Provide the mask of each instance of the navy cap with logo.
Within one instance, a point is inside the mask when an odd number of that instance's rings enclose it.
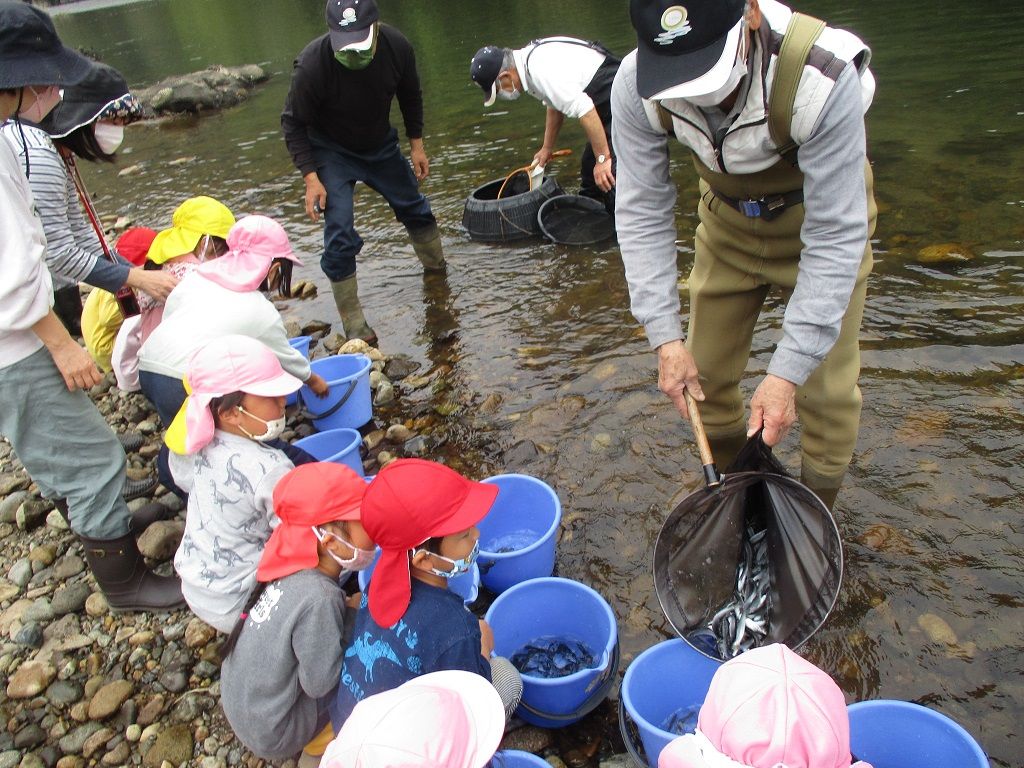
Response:
[[[328,0],[325,13],[332,46],[336,52],[346,48],[358,50],[364,50],[370,48],[373,42],[374,25],[379,19],[379,12],[375,0]]]
[[[20,0],[16,2],[0,1],[0,88],[15,88],[34,85],[70,85],[81,81],[91,67],[88,59],[63,45],[56,32],[51,19],[46,13]]]
[[[637,69],[637,90],[643,98],[682,98],[710,93],[724,84],[736,59],[746,0],[662,0],[630,0],[630,17],[638,38]]]
[[[485,101],[484,106],[490,106],[494,103],[496,96],[496,80],[500,72],[504,58],[504,49],[496,46],[485,46],[477,51],[471,62],[470,71],[470,78],[481,87],[485,94]]]

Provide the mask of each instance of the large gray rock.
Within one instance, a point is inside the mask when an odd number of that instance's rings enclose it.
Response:
[[[137,96],[151,114],[183,113],[198,113],[234,106],[247,98],[251,89],[269,78],[269,74],[256,64],[236,67],[213,66],[201,71],[167,78],[150,87],[137,92]]]

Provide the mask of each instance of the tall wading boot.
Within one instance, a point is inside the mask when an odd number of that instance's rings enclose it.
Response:
[[[356,274],[339,281],[331,281],[333,295],[347,339],[359,338],[372,345],[377,344],[377,336],[367,323],[358,296],[358,287]]]
[[[440,272],[445,270],[446,266],[440,234],[436,223],[420,229],[407,229],[415,252],[422,264],[425,272]]]
[[[836,477],[830,477],[821,475],[805,467],[801,470],[801,483],[814,492],[828,509],[832,512],[845,473]]]
[[[708,440],[716,466],[720,472],[724,474],[748,440],[744,431],[736,433],[713,437],[709,435]]]
[[[138,548],[133,533],[115,539],[103,540],[79,536],[84,548],[87,562],[110,607],[113,612],[174,610],[185,605],[178,576],[160,576],[148,569]]]

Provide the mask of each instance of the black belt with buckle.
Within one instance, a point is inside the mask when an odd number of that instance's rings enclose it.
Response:
[[[778,217],[787,209],[794,205],[802,203],[804,199],[803,190],[796,190],[791,192],[754,199],[741,200],[730,197],[712,189],[712,194],[725,203],[749,218],[760,218],[766,221],[770,221]]]

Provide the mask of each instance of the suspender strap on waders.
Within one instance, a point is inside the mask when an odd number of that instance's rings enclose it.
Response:
[[[768,128],[779,154],[793,166],[797,166],[797,154],[798,146],[791,136],[791,126],[794,104],[803,69],[812,48],[825,27],[825,22],[811,16],[799,13],[793,13],[786,30],[776,64],[769,101]]]

